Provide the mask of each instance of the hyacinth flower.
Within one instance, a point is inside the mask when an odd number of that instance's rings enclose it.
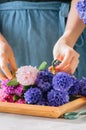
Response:
[[[27,86],[31,85],[34,85],[37,77],[38,71],[39,70],[35,67],[31,66],[23,66],[19,68],[18,69],[16,72],[16,77],[18,82],[23,85],[25,86],[29,85]]]
[[[14,103],[25,104],[26,103],[25,100],[20,98],[21,99],[19,99]]]
[[[68,90],[69,95],[73,96],[78,94],[79,92],[79,90],[80,86],[79,81],[76,77],[72,77],[73,83],[74,84],[70,87],[69,92]]]
[[[10,80],[6,79],[7,80],[3,80],[1,83],[1,87],[6,94],[11,95],[16,95],[21,96],[23,92],[23,86],[21,84],[15,85],[8,85],[10,84]]]
[[[69,102],[69,96],[67,92],[66,91],[62,91],[54,90],[52,89],[50,92],[49,91],[47,96],[49,104],[51,106],[60,106],[64,104]]]
[[[86,96],[86,77],[84,77],[80,80],[79,85],[80,83],[79,94],[85,96]]]
[[[7,83],[11,80],[5,79],[7,80],[3,80],[1,83],[1,87],[6,94],[15,94],[15,86],[8,86]]]
[[[35,104],[39,102],[42,98],[42,93],[40,89],[36,88],[29,88],[24,94],[24,98],[26,102],[26,103],[31,104]]]
[[[86,26],[86,0],[79,0],[81,1],[77,2],[76,8],[80,17],[80,20],[81,18]]]
[[[64,92],[64,90],[67,91],[71,88],[72,85],[73,87],[73,83],[72,76],[71,75],[65,72],[60,72],[58,73],[54,76],[52,81],[53,87],[53,89],[61,91],[63,90]]]
[[[0,102],[5,102],[6,100],[5,99],[8,95],[2,90],[4,89],[0,89]]]
[[[14,103],[15,101],[14,100],[14,96],[12,95],[7,95],[9,96],[5,97],[5,101],[8,102]]]
[[[22,96],[22,95],[24,91],[23,86],[19,84],[15,89],[15,95]]]
[[[37,76],[36,83],[37,87],[41,89],[43,93],[44,92],[48,92],[52,87],[52,84],[53,74],[47,70],[42,70],[44,71],[40,71]]]
[[[48,106],[49,106],[48,100],[44,98],[42,98],[37,104],[37,105]]]

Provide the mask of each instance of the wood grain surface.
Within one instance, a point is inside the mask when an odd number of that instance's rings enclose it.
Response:
[[[24,104],[12,103],[4,102],[0,102],[0,112],[9,113],[20,114],[34,116],[46,117],[53,118],[57,118],[63,115],[64,113],[74,111],[72,110],[76,110],[84,105],[86,105],[86,97],[83,97],[79,98],[75,100],[61,106],[57,107],[48,106],[32,105]]]

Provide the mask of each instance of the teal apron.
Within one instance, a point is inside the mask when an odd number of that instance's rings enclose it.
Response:
[[[17,64],[18,66],[29,65],[37,66],[44,60],[48,62],[48,66],[49,64],[50,66],[53,59],[53,57],[52,53],[53,47],[56,42],[60,37],[63,33],[65,28],[66,19],[68,15],[69,8],[69,4],[64,3],[62,4],[59,2],[26,2],[19,1],[15,2],[11,2],[2,4],[0,4],[0,31],[5,37],[7,39],[13,50],[15,55]],[[85,49],[86,44],[84,44],[84,43],[86,39],[86,33],[84,32],[82,36],[80,38],[75,47],[76,50],[81,54],[79,67],[77,69],[75,75],[79,78],[82,76],[86,76],[86,71],[85,64],[86,66],[86,61],[84,60],[86,55]]]
[[[52,50],[54,45],[60,36],[61,34],[59,14],[60,7],[60,3],[56,2],[24,2],[18,1],[16,2],[11,2],[5,3],[0,5],[0,30],[1,32],[5,37],[6,38],[13,49],[16,59],[17,65],[20,66],[28,64],[27,65],[32,64],[30,65],[36,66],[40,65],[41,62],[45,60],[50,65],[53,59],[52,54]]]

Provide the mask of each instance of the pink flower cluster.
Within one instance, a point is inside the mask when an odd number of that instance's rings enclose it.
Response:
[[[35,82],[37,77],[38,71],[36,67],[28,66],[24,66],[22,67],[21,67],[17,70],[16,75],[17,80],[20,84],[25,85],[33,85]]]
[[[9,82],[8,78],[7,80],[3,80],[1,83],[0,94],[0,102],[10,102],[14,103],[12,102],[17,103],[15,102],[20,103],[25,103],[25,102],[21,97],[22,93],[23,95],[24,89],[23,91],[23,86],[19,84],[20,85],[14,86],[8,86],[7,83]],[[18,99],[17,100],[13,98],[15,98],[16,95]]]
[[[5,99],[8,95],[5,93],[4,93],[3,89],[0,89],[0,102],[5,102]]]
[[[3,102],[10,102],[19,103],[23,103],[24,105],[25,101],[24,98],[21,96],[24,94],[25,90],[24,91],[24,86],[34,85],[37,78],[37,75],[39,71],[38,71],[36,67],[28,66],[24,66],[19,68],[18,69],[16,73],[16,79],[18,83],[18,84],[17,86],[13,84],[14,85],[9,86],[8,83],[10,80],[7,79],[2,81],[1,83],[0,94],[0,101]],[[15,99],[16,98],[18,99]]]

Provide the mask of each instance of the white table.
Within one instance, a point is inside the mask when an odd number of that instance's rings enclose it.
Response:
[[[60,119],[62,118],[58,119],[43,118],[41,117],[34,117],[21,115],[11,114],[4,113],[0,113],[0,130],[86,130],[86,115],[82,116],[78,119],[74,120],[70,120]],[[83,108],[86,109],[86,107]]]

